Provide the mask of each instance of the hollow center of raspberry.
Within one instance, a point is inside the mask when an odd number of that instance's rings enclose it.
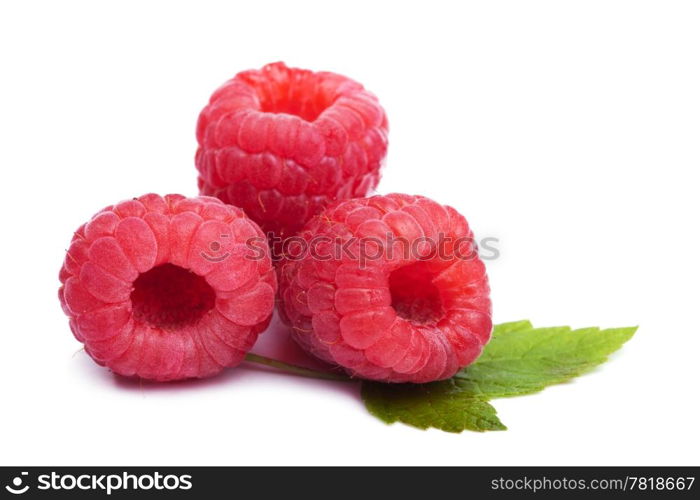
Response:
[[[294,115],[307,121],[312,122],[327,108],[333,103],[328,96],[321,94],[312,81],[306,80],[289,82],[285,84],[272,85],[266,89],[259,89],[258,93],[260,101],[261,111],[271,113],[282,113]]]
[[[134,318],[156,328],[169,329],[175,329],[196,323],[206,312],[213,308],[215,299],[215,292],[203,278],[181,267],[170,264],[164,264],[141,274],[134,282],[134,289],[131,294]]]
[[[444,309],[439,289],[433,283],[433,275],[425,262],[420,261],[400,268],[392,272],[389,278],[389,285],[392,298],[392,306],[400,317],[417,324],[435,324],[444,316]]]

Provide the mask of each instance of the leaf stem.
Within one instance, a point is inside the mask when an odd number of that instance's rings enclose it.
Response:
[[[354,381],[350,377],[340,374],[315,370],[306,368],[277,360],[248,352],[245,357],[246,361],[271,367],[290,373],[304,377],[328,380],[347,382],[350,382]]]

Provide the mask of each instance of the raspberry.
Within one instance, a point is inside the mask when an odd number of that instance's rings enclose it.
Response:
[[[240,207],[268,233],[273,233],[282,238],[295,234],[311,216],[319,212],[329,200],[365,196],[376,187],[387,148],[388,125],[385,113],[374,96],[353,80],[330,72],[314,72],[288,67],[281,62],[266,65],[260,70],[242,71],[217,90],[199,116],[197,128],[198,149],[195,160],[199,175],[200,194],[216,196],[223,201]]]
[[[60,273],[59,299],[75,336],[85,347],[85,351],[99,364],[108,367],[118,374],[162,381],[212,376],[225,367],[238,365],[270,321],[276,290],[276,279],[263,233],[240,209],[226,205],[213,197],[187,198],[180,195],[161,196],[149,194],[104,209],[76,231]]]
[[[353,376],[391,382],[426,382],[448,378],[477,358],[490,337],[492,327],[488,280],[483,262],[477,256],[472,233],[464,217],[452,208],[419,196],[392,194],[337,202],[306,225],[278,268],[282,319],[292,327],[292,335],[302,347],[323,360],[343,367]]]

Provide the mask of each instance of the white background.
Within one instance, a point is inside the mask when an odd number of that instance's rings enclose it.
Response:
[[[0,8],[0,140],[2,243],[0,357],[0,464],[227,465],[231,464],[698,464],[698,411],[699,301],[698,170],[700,166],[700,10],[695,2],[600,1],[556,2],[189,2],[4,2]],[[277,60],[316,70],[332,70],[355,78],[380,97],[391,123],[388,163],[379,191],[424,194],[464,212],[478,235],[500,238],[501,259],[489,263],[496,322],[529,318],[538,326],[641,326],[635,338],[604,366],[574,382],[532,396],[494,401],[508,432],[450,434],[382,423],[365,412],[355,387],[292,377],[244,366],[209,381],[156,385],[121,380],[91,362],[71,335],[57,299],[58,271],[73,230],[103,206],[148,192],[196,194],[194,121],[213,90],[236,72]],[[289,347],[279,324],[263,336],[254,351],[273,354]]]

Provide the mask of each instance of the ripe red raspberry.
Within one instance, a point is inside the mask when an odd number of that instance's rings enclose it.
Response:
[[[259,227],[245,216],[242,210],[226,205],[213,197],[187,198],[180,195],[161,196],[149,194],[104,209],[76,231],[60,273],[59,299],[76,338],[85,345],[85,350],[97,363],[108,367],[118,374],[162,381],[211,376],[226,367],[237,365],[269,322],[274,305],[276,281],[265,239]]]
[[[281,62],[266,65],[260,70],[242,71],[217,90],[199,116],[197,128],[198,150],[196,156],[200,193],[217,197],[223,201],[240,207],[267,232],[271,232],[282,238],[295,234],[311,216],[319,212],[328,200],[365,196],[376,187],[387,148],[388,119],[375,97],[358,83],[338,74],[290,68]]]
[[[472,233],[465,219],[452,208],[419,196],[392,194],[338,202],[308,223],[294,243],[287,248],[288,256],[279,267],[282,318],[293,327],[293,335],[300,345],[321,359],[342,366],[352,375],[364,378],[394,382],[425,382],[448,378],[477,358],[490,337],[492,326],[488,282],[483,262],[477,257]]]

